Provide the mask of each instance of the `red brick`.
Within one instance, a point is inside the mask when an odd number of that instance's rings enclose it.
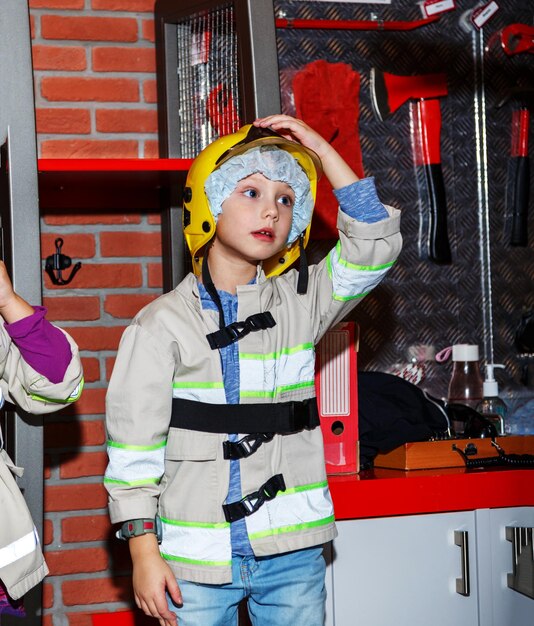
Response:
[[[154,10],[155,0],[92,0],[92,9],[97,10],[125,11],[140,12],[153,12]]]
[[[34,39],[35,37],[35,17],[34,15],[30,15],[30,33],[31,39]]]
[[[91,130],[90,112],[85,109],[66,109],[42,108],[36,110],[36,129],[38,133],[71,134],[89,134]]]
[[[89,101],[102,102],[139,102],[139,86],[137,80],[128,78],[72,77],[59,76],[50,77],[46,76],[41,79],[41,94],[47,101],[70,101],[85,102]]]
[[[53,524],[51,520],[44,520],[43,531],[43,545],[50,545],[52,542],[54,533]]]
[[[104,257],[161,257],[161,234],[158,232],[150,233],[144,232],[102,232],[100,235],[100,243],[101,255]]]
[[[123,213],[104,212],[93,214],[84,212],[76,214],[56,214],[58,215],[49,214],[43,216],[45,223],[51,225],[80,225],[103,224],[139,224],[141,221],[141,217],[138,212],[133,214]]]
[[[156,133],[158,128],[157,117],[157,112],[153,110],[125,109],[109,110],[96,110],[96,130],[100,132],[113,133]]]
[[[115,318],[124,318],[131,319],[146,305],[154,300],[158,296],[154,295],[123,294],[119,295],[109,295],[105,297],[104,310]]]
[[[54,626],[53,622],[53,618],[51,614],[47,614],[42,616],[41,626]]]
[[[44,429],[44,446],[46,449],[65,448],[77,448],[81,446],[93,446],[105,444],[106,438],[104,424],[103,420],[77,420],[66,422],[46,422]]]
[[[157,213],[153,214],[148,214],[147,219],[148,224],[155,225],[160,225],[161,223],[161,214]]]
[[[71,606],[126,601],[132,599],[131,581],[131,577],[126,577],[102,578],[93,578],[86,580],[72,580],[63,582],[62,587],[62,594],[64,605]]]
[[[85,382],[92,382],[100,380],[100,364],[98,358],[86,357],[81,358],[84,374],[84,378]]]
[[[54,601],[54,590],[52,585],[46,582],[43,586],[43,591],[42,602],[43,608],[48,609],[53,607]]]
[[[143,158],[159,158],[159,142],[156,140],[145,140],[144,145]],[[150,223],[161,223],[159,222],[149,222]]]
[[[135,42],[138,38],[138,32],[137,21],[132,18],[100,17],[74,16],[43,15],[41,19],[41,35],[44,39],[65,40],[100,41]]]
[[[155,72],[156,68],[155,47],[97,47],[92,49],[92,70],[102,72],[114,71],[133,72]]]
[[[45,554],[46,561],[50,570],[50,576],[104,571],[108,565],[108,556],[107,551],[101,548],[86,548],[84,549],[52,551],[54,552],[47,551]]]
[[[137,141],[128,140],[118,141],[78,140],[48,140],[41,143],[42,158],[76,158],[80,159],[85,158],[138,158],[138,145]]]
[[[81,484],[65,486],[55,486],[45,485],[44,494],[44,508],[46,512],[59,511],[86,510],[91,509],[104,509],[107,505],[107,493],[102,484],[98,483],[92,484]]]
[[[51,46],[35,44],[32,49],[33,70],[80,71],[87,69],[86,52],[84,48],[76,46]]]
[[[148,286],[151,287],[156,288],[156,287],[160,288],[163,286],[163,282],[162,263],[148,263]]]
[[[74,404],[68,405],[63,411],[63,415],[92,415],[103,414],[105,411],[105,389],[97,388],[85,388],[79,400]]]
[[[29,0],[29,7],[32,9],[46,8],[49,9],[84,9],[85,0]]]
[[[61,525],[61,540],[66,543],[75,542],[98,541],[104,541],[109,537],[112,527],[108,515],[89,515],[91,516],[73,517],[69,517],[62,520]]]
[[[101,350],[116,350],[125,327],[123,326],[115,326],[107,327],[101,326],[95,327],[86,326],[82,327],[69,327],[68,331],[80,348],[82,350],[98,351]],[[81,397],[89,390],[85,389]],[[90,391],[97,391],[95,388]]]
[[[60,455],[60,478],[65,479],[93,476],[103,476],[107,463],[107,454],[104,452],[80,452],[74,457],[70,454]]]
[[[115,365],[116,357],[108,357],[105,362],[106,366],[106,378],[108,381],[110,380],[114,365]]]
[[[72,321],[77,320],[89,321],[98,320],[100,317],[100,299],[96,296],[71,296],[67,297],[47,297],[43,298],[43,304],[48,310],[47,318],[52,321]]]
[[[142,85],[143,93],[143,98],[145,103],[157,103],[158,100],[157,95],[157,84],[155,80],[145,80]]]
[[[142,284],[142,278],[141,265],[133,263],[131,264],[84,264],[76,276],[74,287],[78,289],[87,288],[109,288],[132,287],[140,287]],[[47,289],[72,289],[74,285],[70,284],[64,286],[58,285],[52,285],[48,275],[45,275],[45,285]]]
[[[75,613],[68,613],[67,616],[69,626],[92,626],[93,623],[92,618],[92,614],[88,613],[77,612]]]
[[[62,254],[71,253],[68,255],[76,258],[94,258],[96,250],[95,238],[94,234],[69,234],[47,233],[41,233],[41,254],[43,259],[56,252],[56,240],[59,238],[63,240],[62,249]]]
[[[144,20],[142,23],[142,38],[146,40],[150,41],[154,43],[155,41],[155,25],[154,20]]]

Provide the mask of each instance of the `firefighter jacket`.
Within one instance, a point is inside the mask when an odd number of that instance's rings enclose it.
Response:
[[[0,535],[0,579],[4,584],[9,595],[16,600],[40,582],[48,572],[42,553],[37,533],[26,503],[12,475],[22,476],[23,468],[16,467],[2,447],[2,434],[0,430],[0,504],[1,512]],[[83,385],[82,368],[76,344],[67,336],[72,352],[72,358],[61,383],[53,384],[26,363],[4,328],[0,324],[0,386],[1,406],[4,399],[17,405],[25,411],[37,414],[43,414],[59,410],[79,397]]]
[[[112,523],[160,515],[162,526],[161,554],[178,578],[202,583],[223,584],[231,581],[231,553],[230,526],[221,508],[228,493],[230,463],[223,455],[223,444],[228,438],[227,434],[171,426],[173,398],[217,405],[226,403],[219,351],[211,349],[205,335],[218,330],[218,314],[201,308],[196,276],[189,274],[173,291],[162,296],[142,310],[123,334],[106,399],[109,462],[104,480],[110,496],[109,508]],[[297,270],[267,280],[260,269],[256,283],[238,287],[238,320],[244,320],[259,312],[270,312],[277,325],[250,333],[239,340],[240,405],[264,404],[306,400],[315,397],[315,345],[328,328],[340,321],[375,286],[394,263],[401,247],[399,210],[388,208],[389,217],[372,225],[356,221],[340,211],[338,215],[339,241],[323,261],[310,267],[307,294],[297,295]],[[242,494],[255,493],[274,476],[282,474],[286,487],[244,519],[255,556],[271,555],[322,544],[336,536],[333,508],[326,477],[321,429],[317,427],[288,434],[278,434],[240,462]]]

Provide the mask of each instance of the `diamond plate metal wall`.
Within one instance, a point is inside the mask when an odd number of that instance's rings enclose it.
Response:
[[[519,376],[521,364],[512,341],[523,309],[534,309],[534,207],[530,207],[530,247],[512,249],[505,234],[505,195],[512,101],[498,108],[496,104],[516,86],[534,88],[534,55],[505,56],[495,35],[509,23],[533,24],[533,9],[529,0],[508,0],[480,32],[472,27],[465,12],[472,10],[476,1],[457,2],[456,10],[442,15],[438,22],[407,32],[277,28],[277,40],[283,111],[294,114],[291,83],[294,74],[311,62],[321,59],[333,63],[347,63],[360,74],[360,141],[366,175],[375,175],[381,199],[401,209],[404,246],[399,262],[383,283],[355,310],[353,317],[362,327],[359,362],[363,368],[389,371],[397,364],[407,362],[421,344],[438,350],[454,343],[478,343],[482,357],[506,365],[506,375],[498,374],[502,388],[520,389]],[[371,109],[369,75],[372,66],[393,74],[406,75],[446,72],[449,95],[441,101],[442,121],[442,164],[448,204],[448,222],[453,261],[450,265],[436,265],[420,258],[420,208],[418,187],[412,156],[409,106],[403,105],[384,122],[377,121]],[[420,6],[412,0],[396,0],[390,5],[365,5],[337,2],[285,1],[275,2],[275,16],[290,18],[344,20],[419,20],[422,16]],[[426,363],[426,378],[422,385],[437,396],[446,396],[451,364],[438,365],[431,360]],[[311,256],[319,257],[329,248],[329,241],[315,241]]]

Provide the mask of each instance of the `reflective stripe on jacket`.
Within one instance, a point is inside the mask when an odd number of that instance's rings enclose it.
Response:
[[[218,329],[216,312],[202,310],[195,276],[189,274],[178,287],[144,308],[126,330],[122,338],[106,400],[109,463],[104,480],[110,495],[110,514],[113,523],[135,518],[153,517],[158,511],[163,523],[162,554],[178,577],[198,582],[219,584],[231,581],[230,528],[221,509],[228,492],[229,462],[223,458],[222,445],[228,435],[169,427],[173,396],[215,404],[226,402],[219,353],[210,349],[205,335]],[[314,397],[315,345],[330,326],[338,322],[381,280],[400,252],[399,212],[389,208],[390,218],[373,224],[359,223],[340,211],[338,219],[341,240],[322,262],[310,267],[308,292],[302,296],[296,293],[297,271],[291,270],[279,277],[267,280],[260,271],[257,283],[238,287],[238,320],[243,320],[255,313],[270,311],[277,323],[273,328],[248,334],[239,341],[240,377],[240,404],[275,403]],[[253,551],[258,556],[281,553],[324,543],[335,536],[334,514],[326,477],[321,430],[317,428],[275,437],[241,462],[242,494],[253,493],[273,475],[282,473],[287,488],[245,519]]]

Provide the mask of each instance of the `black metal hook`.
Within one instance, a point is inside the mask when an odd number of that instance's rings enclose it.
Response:
[[[53,255],[47,256],[45,264],[45,270],[49,276],[53,284],[58,285],[65,285],[70,283],[78,271],[81,267],[81,262],[77,262],[73,267],[71,272],[68,278],[63,278],[62,271],[70,267],[72,263],[71,258],[61,253],[61,249],[63,245],[63,239],[57,238],[55,241],[56,251]]]

